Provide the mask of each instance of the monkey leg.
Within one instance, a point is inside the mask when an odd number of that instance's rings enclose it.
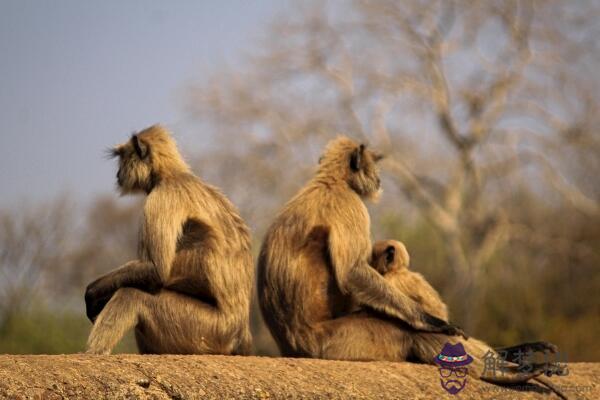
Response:
[[[98,316],[95,322],[87,342],[87,353],[94,354],[109,354],[126,332],[137,324],[141,317],[147,315],[148,311],[148,304],[153,296],[137,289],[131,288],[120,288],[115,293]]]
[[[439,353],[446,342],[454,344],[459,342],[463,344],[466,352],[473,358],[473,362],[469,366],[469,371],[470,375],[487,382],[498,384],[508,384],[523,383],[529,380],[537,377],[546,372],[547,366],[543,364],[538,364],[532,365],[530,371],[519,370],[519,366],[509,362],[504,362],[500,357],[492,348],[482,341],[472,338],[466,339],[440,334],[422,333],[418,332],[413,334],[413,339],[412,356],[421,361],[427,363],[434,364],[434,359]],[[488,357],[494,363],[488,366],[485,361]],[[494,371],[488,371],[491,367]]]
[[[359,312],[335,319],[319,323],[316,336],[317,345],[311,352],[313,357],[338,360],[365,360],[398,361],[405,360],[411,347],[411,335],[392,321],[380,318],[367,312]]]
[[[93,322],[117,290],[122,287],[134,287],[152,293],[159,289],[161,285],[159,277],[155,267],[151,263],[135,260],[129,262],[122,266],[95,280],[87,286],[85,295],[86,309],[86,313],[89,319]]]
[[[558,347],[554,344],[547,342],[542,341],[536,342],[525,343],[513,346],[500,348],[495,348],[495,351],[504,356],[507,361],[519,363],[525,353],[532,352],[549,352],[554,354],[558,351]]]
[[[226,311],[185,295],[167,290],[161,290],[158,294],[150,296],[151,300],[141,315],[136,328],[136,339],[140,353],[163,354],[243,354],[250,352],[251,342],[251,335],[246,325],[235,319],[234,311]]]

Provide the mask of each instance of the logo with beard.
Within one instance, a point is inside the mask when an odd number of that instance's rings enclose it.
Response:
[[[465,352],[462,342],[455,345],[446,342],[439,355],[435,357],[434,361],[439,367],[440,378],[441,386],[450,394],[455,395],[465,387],[468,373],[468,364],[473,363],[473,358]]]

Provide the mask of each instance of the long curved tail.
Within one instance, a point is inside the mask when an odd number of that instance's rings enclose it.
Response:
[[[547,387],[549,389],[562,399],[564,400],[568,400],[568,398],[560,389],[547,379],[543,377],[540,376],[532,379],[536,381]]]

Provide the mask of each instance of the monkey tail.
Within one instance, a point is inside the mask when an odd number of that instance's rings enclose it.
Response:
[[[547,379],[543,377],[539,376],[532,379],[540,383],[549,389],[562,399],[564,400],[568,400],[568,397],[555,385]]]

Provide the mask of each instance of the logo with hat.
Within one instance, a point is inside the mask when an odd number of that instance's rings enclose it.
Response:
[[[465,387],[468,373],[468,365],[474,360],[466,352],[461,342],[454,345],[449,343],[445,343],[440,353],[435,357],[434,362],[439,365],[439,369],[441,386],[449,393],[454,395],[461,391]]]

